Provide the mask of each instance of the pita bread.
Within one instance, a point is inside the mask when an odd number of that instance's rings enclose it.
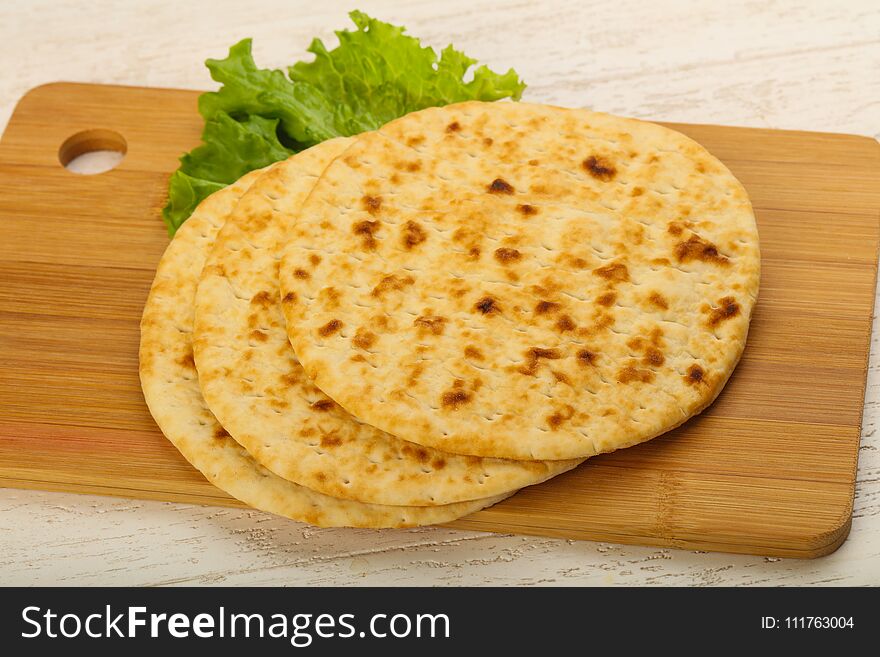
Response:
[[[278,291],[277,262],[272,253],[291,223],[279,219],[296,220],[297,210],[326,166],[353,141],[339,139],[322,143],[274,167],[243,196],[221,230],[203,270],[196,297],[193,349],[201,387],[207,405],[224,429],[249,452],[254,459],[279,476],[329,495],[377,504],[430,506],[488,497],[535,484],[579,464],[579,460],[534,462],[466,457],[408,443],[354,419],[319,390],[306,376],[288,341]]]
[[[298,357],[317,386],[357,418],[408,441],[458,453],[521,459],[555,459],[584,457],[629,446],[662,434],[705,408],[721,390],[742,354],[758,290],[760,259],[755,218],[744,188],[724,165],[693,140],[658,125],[591,112],[527,104],[469,102],[413,113],[361,137],[326,169],[303,208],[283,252],[280,280],[289,337]]]
[[[208,410],[200,394],[191,348],[191,334],[196,283],[209,249],[225,217],[241,194],[254,182],[260,172],[252,172],[237,182],[206,199],[180,229],[162,257],[145,308],[141,324],[140,375],[145,398],[152,414],[166,436],[209,481],[236,498],[256,508],[320,526],[403,527],[445,522],[493,504],[505,496],[458,504],[433,507],[414,507],[370,505],[330,497],[277,477],[254,461],[240,445],[230,438]]]

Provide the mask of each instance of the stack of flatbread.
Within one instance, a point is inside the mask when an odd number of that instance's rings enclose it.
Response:
[[[160,262],[141,323],[140,374],[146,400],[164,434],[213,484],[255,508],[322,526],[402,527],[451,521],[575,467],[590,456],[643,442],[674,428],[709,405],[722,389],[743,351],[759,281],[759,249],[754,215],[744,189],[725,166],[694,141],[658,125],[586,111],[520,103],[469,102],[413,113],[357,138],[330,140],[266,169],[252,172],[205,200],[177,233]]]

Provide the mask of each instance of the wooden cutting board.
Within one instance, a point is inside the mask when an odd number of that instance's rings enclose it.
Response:
[[[592,459],[576,470],[451,525],[460,528],[781,556],[814,557],[834,551],[844,540],[850,527],[871,327],[880,222],[880,145],[870,138],[845,135],[672,124],[720,157],[746,186],[757,212],[763,252],[761,291],[745,355],[722,395],[709,410],[663,437],[637,447]],[[60,83],[32,89],[18,104],[0,145],[0,486],[95,493],[184,502],[238,505],[194,470],[160,434],[143,401],[137,374],[138,323],[156,264],[169,240],[159,214],[165,200],[167,179],[183,152],[198,144],[202,122],[196,111],[197,92]],[[127,154],[116,170],[88,177],[69,172],[58,162],[94,148],[127,148]]]

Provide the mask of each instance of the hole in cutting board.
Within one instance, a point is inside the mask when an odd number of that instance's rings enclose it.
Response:
[[[60,147],[58,155],[60,163],[70,172],[85,175],[93,175],[108,171],[119,165],[127,152],[127,144],[124,138],[116,131],[101,129],[92,129],[77,133],[68,138]]]

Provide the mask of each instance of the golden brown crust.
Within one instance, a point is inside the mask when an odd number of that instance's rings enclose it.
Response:
[[[179,230],[161,259],[142,317],[139,372],[146,402],[163,433],[208,480],[231,495],[255,508],[319,526],[398,527],[446,522],[499,501],[504,496],[453,505],[426,508],[370,505],[329,497],[277,477],[254,461],[238,443],[231,439],[209,411],[201,396],[193,365],[191,334],[196,283],[209,249],[226,216],[240,196],[261,173],[255,171],[205,200]]]
[[[328,141],[275,166],[246,193],[226,221],[207,260],[196,295],[194,350],[201,388],[209,408],[228,433],[262,465],[284,478],[332,496],[377,504],[413,506],[435,506],[499,495],[542,481],[577,465],[578,460],[538,462],[465,457],[409,443],[357,421],[323,394],[307,377],[288,342],[279,293],[273,247],[295,221],[297,210],[326,165],[347,147],[348,140]],[[353,351],[369,356],[384,328],[381,320],[353,328],[331,317],[316,329],[325,339],[338,334],[350,339]],[[398,248],[415,249],[425,241],[418,224],[410,221],[399,230]],[[411,321],[416,331],[432,337],[443,332],[443,319],[426,314]],[[372,290],[376,296],[390,295],[408,285],[408,276],[383,278]],[[322,258],[311,253],[290,275],[306,282]],[[375,197],[363,205],[368,215],[382,205]],[[334,302],[330,287],[322,295],[331,307]],[[353,231],[359,241],[370,230]]]
[[[714,400],[741,355],[758,289],[760,260],[754,215],[744,189],[723,164],[686,136],[653,124],[591,112],[525,104],[469,102],[411,114],[359,139],[321,175],[283,252],[280,279],[289,338],[306,370],[323,391],[356,417],[404,439],[452,452],[520,459],[582,458],[644,441],[680,424]],[[411,223],[419,226],[419,243],[406,249],[400,237]],[[315,253],[322,258],[305,279],[293,275]],[[443,327],[435,335],[414,320],[430,316]],[[371,332],[369,349],[362,349],[355,338],[362,329]],[[333,321],[341,330],[325,336],[320,329]]]

